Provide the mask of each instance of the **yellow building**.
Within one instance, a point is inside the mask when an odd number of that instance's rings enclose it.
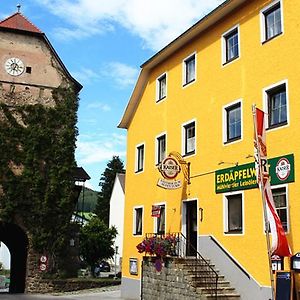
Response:
[[[128,130],[127,153],[122,291],[124,297],[138,298],[140,291],[141,267],[142,255],[135,249],[147,233],[164,233],[181,232],[187,239],[205,257],[211,259],[237,290],[243,299],[267,299],[270,294],[270,276],[261,195],[255,183],[252,103],[269,114],[266,121],[268,155],[270,162],[273,195],[293,253],[300,251],[300,190],[296,184],[300,175],[297,166],[300,153],[299,140],[300,108],[298,96],[300,92],[299,76],[300,72],[300,3],[295,0],[227,0],[143,64],[140,75],[119,126]],[[178,162],[182,157],[186,164],[179,164],[182,170],[175,179],[165,180],[157,168],[168,154]],[[152,206],[161,206],[160,217],[152,217]],[[279,164],[287,165],[285,173],[278,170]],[[285,258],[283,268],[289,269],[289,263]]]

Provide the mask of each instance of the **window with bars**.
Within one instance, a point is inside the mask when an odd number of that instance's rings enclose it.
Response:
[[[264,41],[265,41],[269,40],[278,35],[282,33],[282,22],[281,9],[281,5],[280,1],[268,8],[262,12],[263,18]]]
[[[239,38],[238,27],[234,28],[234,29],[223,35],[224,55],[225,59],[224,63],[227,63],[239,57]]]

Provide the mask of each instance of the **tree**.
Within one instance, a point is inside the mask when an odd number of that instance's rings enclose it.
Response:
[[[95,209],[95,213],[100,217],[108,227],[109,221],[109,215],[110,199],[115,179],[116,173],[124,173],[125,171],[123,163],[119,156],[113,156],[112,160],[109,161],[105,170],[100,179],[99,185],[101,189],[98,195],[97,204]]]
[[[117,233],[116,227],[108,228],[105,223],[96,216],[91,219],[88,224],[82,227],[80,231],[80,254],[84,259],[91,267],[91,274],[94,276],[95,265],[101,261],[101,260],[106,259],[113,257],[114,253],[113,243]]]

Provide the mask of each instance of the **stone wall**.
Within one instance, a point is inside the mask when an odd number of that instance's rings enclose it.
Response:
[[[190,300],[197,299],[201,299],[199,294],[196,293],[196,288],[192,287],[187,279],[187,274],[183,267],[183,265],[180,261],[175,258],[168,258],[164,259],[162,268],[160,272],[156,271],[154,258],[144,257],[142,271],[142,300],[151,300],[155,299],[166,300],[166,299],[179,300],[189,299]]]

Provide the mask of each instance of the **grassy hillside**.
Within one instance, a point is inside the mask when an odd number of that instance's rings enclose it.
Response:
[[[98,192],[85,187],[81,192],[81,193],[78,200],[77,207],[77,211],[92,212],[94,211],[97,201]]]

